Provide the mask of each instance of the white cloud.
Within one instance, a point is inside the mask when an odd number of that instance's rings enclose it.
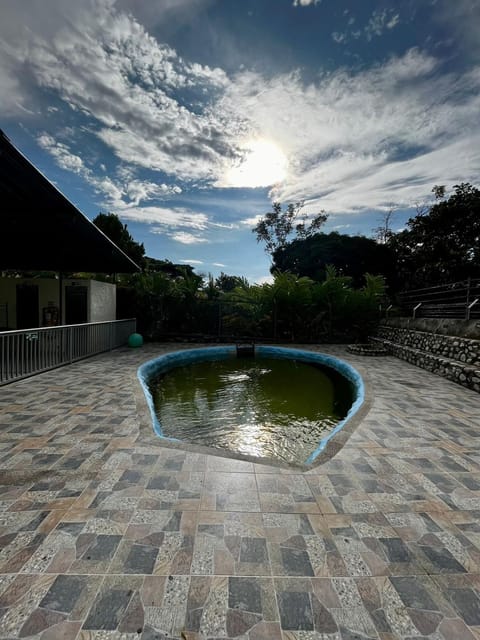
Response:
[[[393,28],[400,22],[400,17],[398,13],[396,14],[390,9],[384,9],[382,10],[374,10],[364,30],[365,35],[368,41],[372,40],[374,36],[380,37],[384,32]]]
[[[228,265],[222,264],[224,263],[215,262],[211,264],[213,265],[212,266],[222,267],[226,267]]]
[[[412,49],[402,56],[358,72],[339,70],[321,76],[318,82],[305,85],[297,72],[268,79],[253,72],[240,74],[224,94],[222,109],[251,113],[252,128],[278,144],[289,158],[289,173],[286,179],[271,192],[272,198],[286,203],[307,199],[310,211],[321,208],[334,212],[350,212],[382,207],[387,203],[411,203],[430,191],[432,185],[438,183],[453,184],[456,180],[477,181],[480,162],[478,115],[480,108],[480,68],[463,74],[441,74],[439,60],[417,49]],[[251,218],[241,222],[252,227],[258,220]]]
[[[298,6],[303,6],[301,7],[307,6],[320,4],[321,0],[294,0],[293,2],[293,6],[297,7]]]
[[[193,244],[205,243],[209,241],[205,237],[195,235],[191,233],[182,231],[180,231],[170,234],[171,239],[182,244],[190,245]]]
[[[210,226],[213,227],[230,230],[238,229],[239,225],[235,223],[228,223],[216,222],[210,221]]]
[[[338,44],[346,43],[351,38],[358,39],[364,37],[369,43],[375,36],[380,37],[386,32],[397,26],[400,22],[400,14],[395,12],[391,9],[385,9],[381,10],[374,10],[364,28],[352,28],[356,21],[354,16],[349,17],[346,30],[344,32],[334,31],[331,35],[332,39]]]
[[[164,183],[156,184],[149,181],[143,181],[136,179],[127,183],[125,187],[125,192],[131,203],[135,205],[139,205],[139,203],[146,200],[150,200],[155,197],[165,196],[171,194],[179,194],[183,191],[177,185],[169,186]]]
[[[204,264],[204,262],[200,260],[194,259],[180,259],[179,262],[187,264],[199,265]]]
[[[261,285],[266,284],[273,284],[274,280],[274,277],[271,275],[267,275],[255,280],[255,284]]]
[[[344,43],[346,40],[346,34],[344,33],[336,32],[332,32],[331,36],[335,43],[336,42],[338,44]]]
[[[71,151],[67,145],[54,139],[51,135],[45,133],[38,136],[37,141],[39,145],[53,156],[57,164],[63,169],[82,175],[85,180],[93,186],[96,191],[105,197],[104,204],[107,208],[119,210],[126,209],[137,206],[142,202],[151,200],[155,198],[181,194],[182,190],[176,185],[157,184],[147,180],[133,179],[131,171],[119,172],[124,178],[114,180],[108,176],[98,178],[94,170],[86,167],[82,159]],[[101,164],[99,169],[106,170],[105,165]]]
[[[244,219],[240,220],[240,224],[244,226],[252,227],[256,225],[260,220],[263,216],[260,214]]]
[[[55,159],[58,165],[63,169],[71,171],[78,174],[85,174],[87,170],[84,165],[82,159],[78,156],[70,152],[67,146],[58,142],[51,136],[47,134],[42,134],[37,139],[38,144],[45,150],[49,152]]]
[[[31,14],[22,5],[13,10],[13,3],[9,1],[12,31],[0,26],[0,36],[4,36],[0,51],[4,55],[1,64],[0,89],[25,78],[25,94],[27,81],[35,80],[31,89],[43,88],[56,92],[67,105],[91,118],[98,126],[92,129],[114,152],[121,160],[171,175],[181,175],[183,179],[214,179],[226,159],[235,157],[234,139],[244,118],[225,121],[221,114],[205,105],[200,109],[189,109],[182,102],[181,91],[197,91],[212,98],[229,83],[223,70],[182,60],[172,48],[155,40],[132,16],[118,10],[112,0],[86,0],[76,5],[45,0],[44,12],[52,15],[52,23],[47,25],[33,8]]]
[[[2,115],[10,115],[19,101],[26,110],[32,105],[28,98],[40,90],[56,96],[89,123],[76,131],[88,149],[88,136],[97,136],[124,163],[114,175],[98,177],[87,158],[76,154],[70,146],[43,133],[38,142],[51,153],[59,165],[84,177],[122,218],[144,222],[160,229],[181,229],[197,235],[218,223],[202,213],[176,207],[159,206],[156,200],[175,195],[181,187],[168,185],[168,178],[139,180],[136,169],[144,167],[175,176],[178,181],[195,181],[196,186],[220,184],[226,167],[237,157],[239,143],[251,135],[277,142],[289,159],[289,174],[270,194],[285,202],[306,199],[310,211],[320,207],[335,212],[382,208],[388,203],[409,203],[429,192],[433,184],[477,179],[480,162],[478,115],[480,108],[480,67],[471,66],[471,72],[445,73],[439,60],[417,48],[359,71],[338,70],[320,74],[314,82],[305,83],[299,72],[266,77],[246,69],[231,79],[223,70],[185,61],[170,47],[157,41],[126,11],[122,11],[114,0],[84,0],[75,4],[53,0],[27,4],[5,0],[0,27],[0,95]],[[399,14],[386,10],[374,12],[363,34],[372,38],[399,25]],[[474,15],[471,0],[461,0],[450,13],[465,25]],[[192,108],[182,97],[187,91],[200,96]],[[315,5],[315,0],[296,0],[296,6]],[[240,223],[252,227],[259,219],[250,217]],[[121,0],[125,8],[134,0]],[[439,0],[438,4],[447,7],[447,0]]]
[[[131,172],[123,170],[120,173],[126,181],[112,180],[109,176],[98,178],[93,171],[86,167],[80,157],[70,152],[66,145],[57,141],[51,135],[43,134],[37,138],[39,145],[50,153],[61,167],[82,175],[96,190],[105,196],[104,204],[106,209],[115,211],[122,220],[132,221],[152,225],[151,233],[163,235],[167,233],[174,241],[187,245],[207,243],[208,239],[201,235],[207,228],[212,227],[234,230],[238,225],[211,221],[206,214],[181,207],[139,206],[141,202],[173,194],[178,195],[182,190],[176,186],[169,186],[163,183],[159,184],[132,178]],[[173,232],[168,232],[169,229],[181,229]]]
[[[157,206],[148,206],[146,207],[135,207],[122,209],[119,213],[120,218],[142,223],[158,225],[171,228],[179,228],[184,227],[201,231],[205,230],[208,225],[208,217],[203,213],[194,212],[184,208],[168,208]],[[163,233],[164,231],[158,231]]]

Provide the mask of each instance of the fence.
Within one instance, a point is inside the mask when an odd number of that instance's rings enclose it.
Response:
[[[127,343],[128,336],[136,330],[136,320],[134,319],[40,328],[0,332],[0,385],[4,384],[103,352],[111,350]]]
[[[480,318],[480,279],[468,279],[468,280],[432,287],[402,292],[399,296],[399,303],[403,312],[416,318],[423,317],[437,318],[468,319]]]

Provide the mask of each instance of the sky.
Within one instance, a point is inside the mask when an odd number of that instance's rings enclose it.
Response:
[[[192,264],[198,273],[244,275],[252,282],[268,281],[270,259],[251,230],[275,200],[286,204],[302,201],[307,215],[324,211],[330,216],[323,230],[371,236],[387,211],[394,209],[392,229],[400,230],[419,204],[430,202],[434,185],[479,184],[480,156],[480,0],[120,0],[2,0],[0,7],[0,126],[12,141],[90,220],[100,212],[115,212],[150,257]]]

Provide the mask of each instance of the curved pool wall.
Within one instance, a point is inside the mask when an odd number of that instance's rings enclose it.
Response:
[[[363,381],[359,373],[349,364],[339,359],[329,355],[300,349],[269,346],[255,346],[255,354],[259,356],[283,359],[295,359],[303,362],[320,364],[334,369],[346,378],[353,386],[354,400],[345,418],[340,421],[330,433],[321,440],[317,448],[305,461],[304,465],[312,465],[331,440],[359,410],[365,399],[365,389]],[[236,357],[236,346],[216,346],[171,352],[146,362],[139,367],[137,375],[144,392],[150,412],[155,433],[166,441],[178,443],[183,441],[173,438],[163,436],[161,425],[156,415],[153,399],[148,384],[149,380],[174,368],[183,366],[198,362],[221,360]]]

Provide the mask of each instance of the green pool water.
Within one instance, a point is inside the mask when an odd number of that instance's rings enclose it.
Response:
[[[200,362],[172,369],[149,382],[156,413],[164,436],[175,438],[194,444],[223,449],[255,457],[272,458],[286,462],[304,463],[320,442],[348,412],[352,402],[353,390],[349,381],[332,369],[318,364],[301,362],[291,359],[260,358],[256,357]]]

